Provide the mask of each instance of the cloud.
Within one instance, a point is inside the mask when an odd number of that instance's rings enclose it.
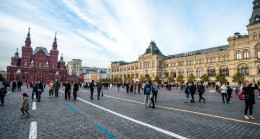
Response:
[[[64,59],[68,61],[74,58],[82,59],[85,66],[107,67],[111,61],[119,60],[132,61],[137,60],[138,56],[144,53],[151,40],[155,40],[159,48],[163,54],[168,55],[222,45],[227,43],[226,39],[236,31],[247,33],[246,28],[251,12],[252,5],[250,1],[236,0],[232,0],[228,1],[222,0],[212,2],[210,1],[199,0],[195,2],[187,0],[177,1],[167,0],[163,1],[117,0],[105,0],[101,1],[95,0],[87,0],[81,1],[71,0],[53,1],[49,0],[43,1],[32,1],[28,2],[18,0],[14,1],[4,1],[0,3],[0,16],[2,20],[0,23],[0,40],[2,44],[1,48],[5,53],[1,55],[3,59],[1,59],[2,67],[6,67],[10,62],[10,58],[15,54],[15,48],[20,48],[24,43],[28,25],[31,29],[32,47],[41,46],[47,47],[50,51],[53,42],[54,32],[58,32],[58,48],[60,53],[64,53]]]

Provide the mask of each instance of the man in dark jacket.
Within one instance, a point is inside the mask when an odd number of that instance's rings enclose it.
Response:
[[[67,100],[67,96],[70,100],[70,94],[71,86],[69,82],[67,81],[66,80],[65,87],[65,100]]]
[[[2,85],[0,89],[0,96],[1,102],[0,106],[4,106],[4,98],[7,92],[4,85]]]
[[[60,81],[59,83],[58,79],[56,79],[54,85],[53,83],[53,88],[55,91],[55,97],[58,97],[58,93],[60,86]]]
[[[43,86],[41,82],[40,83],[40,79],[37,84],[36,84],[34,88],[34,92],[36,92],[36,96],[37,102],[40,102],[41,97],[41,93],[45,90],[43,90]]]
[[[191,86],[190,87],[191,98],[192,97],[191,103],[195,103],[194,99],[194,95],[196,91],[196,85],[195,87],[194,83],[193,81]]]
[[[200,85],[198,87],[199,97],[199,101],[200,103],[202,98],[203,102],[204,104],[206,101],[207,100],[202,97],[204,96],[202,96],[205,91],[205,89],[204,85],[200,82]]]
[[[15,92],[16,90],[16,84],[17,86],[16,81],[15,79],[12,83],[12,92]]]
[[[18,91],[22,91],[21,90],[22,83],[19,79],[17,83]]]
[[[246,119],[250,119],[248,118],[254,119],[252,115],[253,111],[253,106],[255,103],[255,99],[254,90],[258,89],[257,88],[257,85],[256,85],[254,80],[253,79],[252,83],[247,82],[249,81],[246,82],[244,87],[243,88],[243,92],[245,99],[245,104],[244,115],[245,113],[244,118]],[[248,108],[249,108],[250,115],[249,117],[247,116]]]
[[[97,94],[98,92],[97,96],[99,100],[100,98],[100,93],[102,90],[102,84],[99,79],[96,85],[97,89]]]
[[[140,94],[141,85],[142,85],[139,81],[138,86],[138,93]]]
[[[73,92],[74,100],[76,100],[77,94],[77,92],[79,88],[79,85],[76,80],[73,85]]]
[[[93,99],[94,86],[94,80],[92,80],[92,82],[90,84],[90,89],[91,95],[91,99]]]
[[[118,89],[118,93],[120,88],[120,83],[118,81],[117,85]]]
[[[151,108],[150,104],[151,106],[151,97],[150,96],[152,92],[152,87],[151,82],[149,82],[147,81],[145,86],[144,87],[144,96],[145,94],[144,103],[145,110],[147,107],[150,108]],[[148,107],[147,105],[146,107],[146,103],[148,100]]]

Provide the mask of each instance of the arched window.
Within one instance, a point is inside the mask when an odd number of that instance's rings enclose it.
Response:
[[[187,72],[187,77],[188,77],[193,73],[192,69],[188,69]]]
[[[249,70],[247,66],[246,65],[242,65],[238,67],[238,72],[245,76],[248,76],[249,74]]]
[[[198,70],[197,68],[197,77],[201,77],[203,75],[203,71],[200,67]]]
[[[28,66],[27,65],[27,62],[24,62],[24,67]]]
[[[227,61],[228,60],[228,56],[226,54],[224,60]]]
[[[176,71],[171,71],[171,74],[173,78],[176,78]]]
[[[216,72],[214,68],[209,68],[208,71],[208,76],[216,76]]]
[[[243,53],[243,57],[244,59],[248,59],[249,57],[249,51],[248,50],[244,50]]]
[[[219,69],[221,70],[219,72],[224,75],[227,76],[229,76],[229,69],[227,67],[223,67]]]
[[[185,73],[184,75],[184,70],[181,69],[179,72],[179,74],[181,74],[184,78]]]
[[[242,52],[238,51],[236,53],[236,59],[241,59],[241,53]]]

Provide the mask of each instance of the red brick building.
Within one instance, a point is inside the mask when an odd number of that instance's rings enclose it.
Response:
[[[65,61],[63,60],[63,56],[61,55],[59,62],[58,59],[59,52],[57,48],[58,47],[57,43],[56,34],[55,35],[54,41],[52,47],[52,48],[49,53],[46,48],[40,47],[36,47],[34,51],[32,47],[31,48],[30,27],[25,41],[25,46],[22,47],[22,52],[21,59],[19,56],[18,49],[17,47],[17,51],[15,54],[11,59],[11,66],[7,66],[7,81],[20,80],[23,82],[29,82],[35,80],[43,80],[41,81],[53,80],[58,79],[63,82],[66,80],[67,70],[66,71]]]

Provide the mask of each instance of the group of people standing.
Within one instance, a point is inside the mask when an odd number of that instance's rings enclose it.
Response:
[[[155,102],[157,102],[158,88],[156,84],[157,83],[153,83],[153,85],[151,81],[147,81],[145,85],[144,86],[144,108],[147,109],[147,108],[152,109],[150,108],[155,108]],[[151,103],[152,101],[152,105],[151,107]]]

